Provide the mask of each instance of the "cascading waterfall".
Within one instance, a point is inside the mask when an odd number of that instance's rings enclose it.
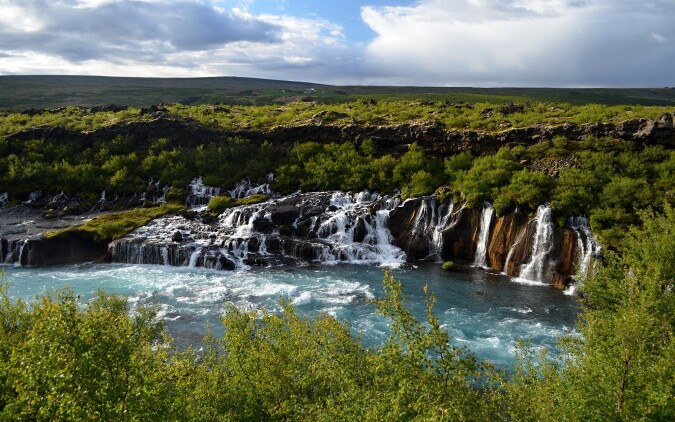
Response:
[[[112,262],[143,263],[163,265],[207,266],[211,268],[245,268],[249,265],[271,265],[291,260],[298,262],[336,263],[341,262],[395,265],[405,262],[405,254],[401,249],[391,244],[392,238],[387,225],[390,210],[398,205],[398,200],[381,197],[377,194],[362,192],[358,194],[336,192],[330,193],[297,194],[257,204],[232,208],[221,214],[216,225],[209,225],[179,217],[159,218],[121,239],[114,241],[109,248]],[[277,208],[281,207],[296,216],[287,223],[280,223]],[[304,233],[296,237],[295,232]],[[313,233],[309,238],[305,233]]]
[[[415,212],[415,217],[412,224],[411,234],[415,237],[425,239],[428,245],[428,254],[425,260],[440,261],[440,257],[443,251],[443,232],[454,223],[453,219],[454,205],[451,201],[445,202],[439,206],[435,197],[422,197],[419,206]]]
[[[549,204],[538,206],[536,217],[536,228],[530,261],[522,266],[519,277],[527,280],[543,282],[547,279],[545,272],[548,257],[553,249],[553,231],[552,212]]]
[[[9,264],[13,264],[16,266],[21,266],[22,256],[24,252],[24,248],[27,242],[27,239],[15,239],[11,240],[1,239],[0,242],[0,263]]]
[[[443,248],[443,230],[447,228],[452,222],[452,220],[454,205],[450,200],[441,205],[438,209],[434,209],[434,213],[432,218],[431,233],[430,254],[436,254],[440,258]]]
[[[28,200],[22,202],[23,204],[28,205],[32,204],[33,203],[42,197],[42,191],[37,190],[39,191],[34,191],[29,193],[28,198]],[[0,196],[0,209],[2,200],[1,195]]]
[[[490,203],[486,202],[484,204],[482,213],[476,252],[474,262],[474,266],[486,269],[490,268],[487,261],[487,253],[490,227],[495,211]]]
[[[592,264],[601,252],[601,247],[595,236],[591,231],[589,221],[585,216],[577,216],[568,218],[568,227],[575,233],[576,241],[576,250],[575,254],[576,262],[576,274],[572,283],[570,283],[564,293],[571,295],[575,294],[579,281],[589,276],[592,270]]]
[[[435,199],[431,197],[423,198],[420,205],[416,211],[415,218],[413,222],[413,226],[412,233],[423,236],[427,236],[427,229],[430,227],[435,226],[434,222],[435,212]]]
[[[320,248],[316,260],[320,262],[333,263],[344,261],[354,263],[378,263],[388,265],[400,264],[405,258],[405,254],[398,248],[391,244],[392,237],[386,225],[391,207],[395,206],[396,202],[381,202],[383,209],[378,210],[373,215],[368,213],[368,206],[381,199],[378,194],[363,191],[355,195],[349,193],[335,192],[330,199],[330,207],[326,214],[317,231],[318,238],[328,243]],[[336,211],[329,211],[334,207]]]
[[[172,188],[169,186],[161,186],[161,182],[158,180],[156,181],[151,177],[147,183],[145,191],[141,193],[139,199],[142,201],[147,201],[155,203],[165,203],[166,199],[165,194]],[[105,198],[102,198],[104,203]]]
[[[211,198],[220,195],[221,191],[219,187],[208,186],[204,185],[201,177],[197,177],[191,181],[187,188],[186,204],[192,207],[202,207],[207,205]]]
[[[236,199],[240,199],[249,197],[253,195],[260,194],[265,194],[269,195],[273,193],[272,192],[269,183],[265,183],[260,185],[254,183],[247,179],[244,179],[236,185],[233,189],[228,191],[230,197]]]
[[[601,251],[601,247],[595,236],[591,231],[589,221],[585,216],[571,217],[568,221],[568,226],[574,231],[577,240],[576,249],[576,258],[577,276],[581,278],[589,276],[593,261]]]

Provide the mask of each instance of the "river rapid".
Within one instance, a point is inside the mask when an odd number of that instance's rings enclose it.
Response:
[[[382,295],[382,281],[385,269],[378,266],[345,264],[297,267],[251,268],[233,271],[155,265],[93,264],[35,268],[7,265],[4,269],[10,296],[27,300],[68,287],[85,300],[92,298],[98,290],[126,295],[132,311],[140,306],[156,306],[167,323],[167,329],[181,348],[191,344],[198,347],[209,323],[215,333],[223,333],[219,319],[227,309],[226,302],[245,309],[266,309],[279,312],[279,298],[289,299],[302,315],[325,313],[349,324],[354,335],[361,334],[365,345],[376,347],[388,337],[388,321],[379,315],[369,300]],[[408,305],[420,319],[424,319],[423,288],[426,283],[437,299],[434,310],[444,328],[448,329],[453,345],[465,346],[480,359],[487,359],[500,368],[511,368],[515,362],[515,352],[519,339],[529,339],[535,347],[556,348],[557,337],[574,331],[574,324],[580,305],[577,299],[544,283],[529,282],[475,268],[456,273],[443,272],[438,264],[420,263],[387,270],[400,282],[409,300]]]

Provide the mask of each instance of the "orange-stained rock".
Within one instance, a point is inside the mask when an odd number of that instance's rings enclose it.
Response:
[[[558,243],[560,249],[557,257],[560,259],[560,264],[558,270],[559,273],[567,276],[567,278],[575,272],[575,262],[576,244],[577,244],[573,230],[566,228],[560,229],[562,233],[561,239]]]
[[[488,262],[493,269],[497,271],[502,271],[507,257],[512,246],[523,232],[528,221],[527,217],[521,213],[513,212],[496,219],[488,245],[487,256]]]
[[[531,257],[535,234],[536,232],[536,224],[535,220],[530,220],[520,231],[517,236],[513,241],[512,246],[508,253],[504,266],[503,272],[511,276],[518,276],[520,272],[521,266],[529,262]]]

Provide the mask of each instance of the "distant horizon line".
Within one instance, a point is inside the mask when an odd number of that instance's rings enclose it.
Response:
[[[581,90],[605,89],[610,90],[615,89],[620,90],[641,89],[675,89],[675,86],[564,86],[523,86],[505,85],[483,86],[449,85],[383,85],[361,84],[333,84],[327,83],[296,80],[291,80],[232,75],[210,76],[127,76],[93,75],[47,74],[0,74],[0,78],[30,78],[51,77],[74,78],[95,78],[118,79],[145,79],[168,80],[195,80],[218,79],[241,79],[291,83],[309,85],[337,87],[381,87],[404,88],[425,88],[448,89],[544,89],[564,90],[566,89]]]

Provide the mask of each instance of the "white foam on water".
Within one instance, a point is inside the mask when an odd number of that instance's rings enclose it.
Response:
[[[518,284],[533,286],[545,286],[550,288],[550,284],[541,281],[528,279],[519,277],[511,277],[510,280],[511,281]]]
[[[308,291],[303,291],[300,295],[294,298],[293,297],[292,303],[297,306],[301,305],[305,305],[310,303],[312,301],[313,297],[312,293]]]
[[[64,279],[86,300],[93,298],[98,287],[110,292],[128,294],[132,312],[142,306],[156,306],[172,331],[183,333],[198,333],[182,337],[198,341],[208,321],[215,327],[221,326],[218,320],[227,310],[227,303],[243,310],[252,310],[261,316],[263,308],[271,312],[280,312],[279,298],[286,298],[296,305],[302,315],[328,314],[348,324],[353,335],[362,333],[366,347],[378,347],[389,337],[390,321],[377,314],[369,299],[382,296],[382,272],[373,267],[336,266],[281,270],[253,270],[242,272],[227,272],[197,268],[117,264],[105,265],[95,264],[51,269],[10,268],[6,277],[14,290],[21,289],[23,297],[30,298],[61,285]],[[437,293],[436,313],[442,326],[448,329],[454,345],[465,344],[482,359],[487,357],[503,368],[511,365],[518,338],[532,338],[533,343],[555,348],[555,337],[567,333],[566,328],[555,321],[560,321],[559,305],[522,303],[515,295],[543,294],[543,289],[525,287],[508,290],[508,303],[495,305],[492,290],[506,283],[489,286],[463,282],[447,283],[445,274],[442,279],[430,280],[430,288]],[[411,270],[401,270],[394,274],[394,278],[406,280],[403,292],[416,295],[409,302],[420,321],[425,321],[422,287],[417,276],[422,274],[433,278],[437,272],[421,273]],[[469,287],[455,298],[446,296],[451,289]],[[566,303],[575,301],[558,293]],[[483,295],[471,295],[479,287]],[[544,308],[551,308],[550,317]]]
[[[516,312],[523,314],[529,314],[533,312],[532,309],[528,308],[510,308],[511,311]]]

